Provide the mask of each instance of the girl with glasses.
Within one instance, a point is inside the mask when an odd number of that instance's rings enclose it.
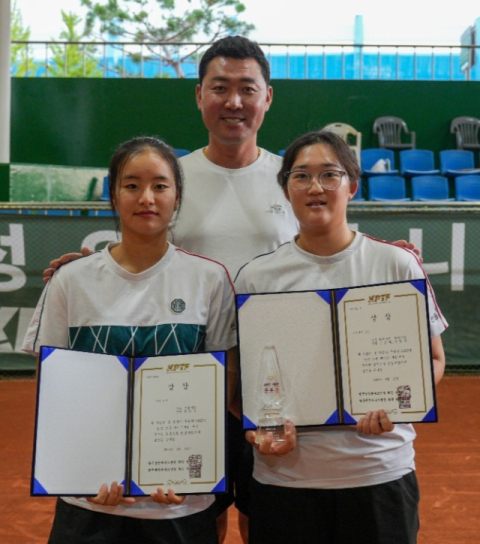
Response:
[[[260,544],[301,542],[305,544],[411,544],[415,543],[418,529],[418,488],[416,480],[413,443],[415,436],[413,426],[406,424],[393,425],[383,410],[367,413],[356,426],[328,427],[297,431],[297,444],[290,440],[291,452],[285,442],[276,446],[271,437],[255,449],[250,516],[250,543]],[[238,293],[265,293],[339,288],[424,278],[425,274],[415,254],[411,251],[351,230],[347,222],[347,206],[357,190],[360,171],[355,157],[342,139],[327,130],[302,135],[287,148],[277,179],[292,207],[299,224],[299,234],[273,252],[256,258],[240,270],[235,283]],[[429,285],[428,301],[430,313],[435,383],[440,380],[444,372],[445,358],[440,335],[447,326]],[[255,443],[255,432],[248,432],[248,441]],[[301,360],[297,370],[301,372]]]

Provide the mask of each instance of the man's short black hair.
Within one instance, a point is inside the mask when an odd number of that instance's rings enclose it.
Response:
[[[253,59],[259,64],[262,75],[268,87],[270,83],[270,66],[262,50],[257,43],[241,36],[229,36],[218,40],[211,45],[204,54],[199,65],[199,79],[201,85],[207,72],[209,63],[215,58],[222,57],[237,59]]]

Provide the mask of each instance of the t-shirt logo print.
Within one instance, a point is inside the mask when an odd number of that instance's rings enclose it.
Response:
[[[174,299],[171,303],[171,310],[175,313],[181,313],[185,310],[186,306],[186,303],[181,299]]]
[[[284,207],[283,208],[282,204],[276,203],[270,205],[269,213],[282,214],[286,213],[285,212]]]

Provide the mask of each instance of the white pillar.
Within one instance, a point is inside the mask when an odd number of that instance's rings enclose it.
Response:
[[[11,28],[10,30],[11,18],[11,0],[0,0],[0,164],[9,164],[10,160],[10,121],[11,99],[10,52]]]

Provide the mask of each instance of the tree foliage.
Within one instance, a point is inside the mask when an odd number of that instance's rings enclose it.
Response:
[[[32,60],[28,58],[28,51],[25,44],[19,44],[11,43],[11,65],[13,69],[13,75],[17,77],[23,77],[31,75],[35,68]],[[24,27],[21,13],[16,3],[14,1],[11,12],[11,41],[27,41],[30,39],[31,31],[29,27]]]
[[[90,0],[81,0],[82,5],[87,7],[85,34],[92,35],[97,31],[138,43],[150,43],[149,50],[152,56],[159,56],[164,64],[173,67],[179,77],[184,77],[182,63],[187,57],[196,53],[200,47],[191,48],[186,52],[181,53],[174,43],[184,43],[202,40],[210,43],[226,35],[237,34],[247,35],[255,27],[236,18],[246,9],[240,0],[185,0],[181,1],[171,0],[108,0],[101,2]],[[152,46],[159,43],[157,47]]]
[[[96,46],[89,44],[80,45],[78,44],[51,44],[50,48],[52,55],[48,69],[48,75],[55,77],[101,77],[102,71],[95,56],[96,52]],[[62,20],[65,26],[59,36],[59,40],[70,42],[76,42],[80,41],[86,37],[85,31],[81,32],[77,28],[83,21],[81,17],[73,13],[68,13],[62,10],[61,12]]]

